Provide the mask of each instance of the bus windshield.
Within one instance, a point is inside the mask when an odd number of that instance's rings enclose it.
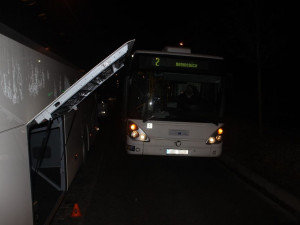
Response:
[[[196,73],[191,73],[183,70],[177,71],[166,69],[159,70],[148,68],[139,68],[136,70],[132,70],[131,78],[129,83],[128,96],[128,114],[129,118],[142,119],[144,122],[150,120],[177,121],[194,122],[209,122],[218,123],[222,119],[223,97],[222,77],[217,75]]]
[[[214,157],[220,156],[222,151],[223,131],[224,122],[223,117],[225,94],[226,75],[225,70],[226,66],[222,57],[209,55],[193,54],[186,52],[180,52],[177,47],[176,51],[159,51],[137,50],[131,59],[126,75],[124,86],[123,112],[124,120],[124,131],[126,135],[126,151],[128,154],[145,155],[174,155],[181,156]]]

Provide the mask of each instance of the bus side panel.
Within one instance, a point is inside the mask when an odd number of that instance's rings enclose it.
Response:
[[[4,114],[6,118],[0,121],[0,132],[22,124],[27,123],[50,103],[54,100],[80,77],[79,72],[69,66],[67,66],[58,61],[13,40],[1,34],[0,35],[0,108],[0,114]]]
[[[67,189],[70,186],[80,167],[83,163],[86,156],[92,145],[95,140],[97,132],[96,128],[98,127],[97,114],[97,102],[95,96],[91,95],[84,101],[78,106],[78,110],[76,111],[73,110],[65,115],[65,152],[66,156],[67,178]]]
[[[34,118],[39,113],[77,80],[80,76],[77,69],[64,63],[63,61],[50,55],[40,46],[36,45],[32,46],[33,43],[15,32],[7,33],[2,30],[2,25],[0,22],[0,135],[0,224],[33,224],[31,185],[30,184],[30,172],[29,168],[30,164],[28,154],[27,127],[22,128],[25,124],[29,124]],[[74,111],[66,117],[65,129],[64,133],[66,138],[66,155],[68,187],[71,183],[82,162],[82,152],[83,148],[82,133],[82,128],[87,126],[82,118],[82,114],[78,112],[73,125],[72,122]],[[89,111],[82,107],[81,109],[87,113]],[[18,43],[19,38],[25,41],[19,42]]]
[[[98,102],[97,95],[95,94],[91,94],[85,101],[80,104],[82,104],[79,108],[84,109],[83,114],[83,126],[85,126],[85,129],[87,136],[84,136],[84,140],[86,138],[89,140],[85,140],[86,144],[85,146],[87,153],[93,146],[95,141],[99,126],[98,117],[98,107],[97,109]],[[84,134],[84,129],[83,132]]]
[[[29,161],[27,137],[27,130],[26,126],[22,126],[5,132],[0,133],[0,144],[1,142],[0,151],[0,224],[7,225],[5,224],[22,225],[33,225],[31,191]]]

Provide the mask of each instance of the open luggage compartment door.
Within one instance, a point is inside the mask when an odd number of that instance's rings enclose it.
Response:
[[[120,69],[124,66],[124,62],[126,58],[130,53],[134,43],[134,39],[125,43],[114,52],[97,65],[76,82],[63,93],[55,100],[50,104],[33,119],[38,124],[46,120],[53,118],[58,117],[74,109],[75,110],[77,109],[77,105],[81,102],[103,83],[105,81],[108,79]]]

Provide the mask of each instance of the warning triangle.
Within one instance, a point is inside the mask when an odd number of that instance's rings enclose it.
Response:
[[[71,216],[72,217],[78,217],[82,216],[80,211],[78,203],[75,203],[73,209]]]

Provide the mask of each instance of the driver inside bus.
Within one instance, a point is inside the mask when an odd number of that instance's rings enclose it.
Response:
[[[182,94],[178,96],[178,107],[183,109],[185,108],[189,108],[189,106],[196,105],[197,105],[198,101],[198,97],[196,88],[195,87],[191,85],[187,85],[186,90]]]

